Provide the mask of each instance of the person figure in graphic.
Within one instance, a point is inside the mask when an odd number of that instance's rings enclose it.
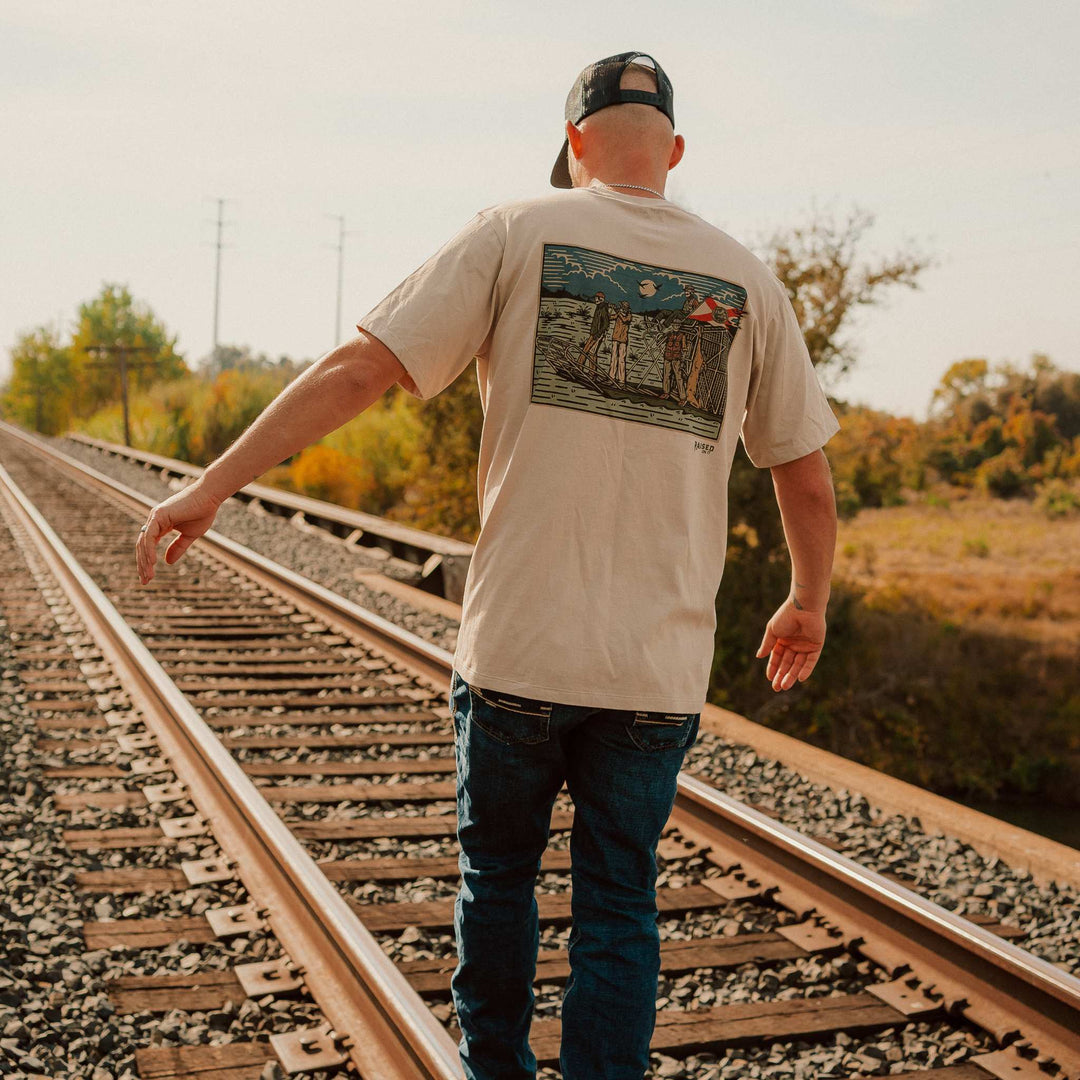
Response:
[[[685,374],[683,370],[683,359],[688,341],[687,318],[696,308],[699,302],[694,288],[689,284],[684,286],[684,301],[680,312],[674,314],[670,330],[665,339],[664,354],[663,381],[661,399],[669,399],[672,395],[672,377],[675,382],[675,398],[681,404],[685,404],[687,394]]]
[[[587,366],[591,367],[592,373],[596,374],[599,348],[605,337],[610,323],[610,314],[605,295],[602,291],[598,291],[594,298],[595,305],[589,335],[581,350],[578,363],[583,369]]]
[[[609,370],[609,377],[621,385],[626,385],[626,359],[629,329],[632,315],[628,301],[623,300],[615,310],[615,321],[612,333],[613,348]]]

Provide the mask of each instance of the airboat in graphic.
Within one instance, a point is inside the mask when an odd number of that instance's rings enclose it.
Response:
[[[724,417],[727,391],[727,356],[745,310],[746,292],[741,286],[704,275],[652,266],[581,248],[545,244],[536,342],[532,400],[717,437]]]

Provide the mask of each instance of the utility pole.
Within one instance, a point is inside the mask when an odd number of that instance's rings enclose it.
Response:
[[[86,347],[86,352],[99,356],[98,367],[118,367],[120,378],[125,446],[131,447],[128,386],[129,358],[132,354],[151,352],[150,346],[115,345],[94,345]],[[133,361],[136,366],[157,363],[156,357]],[[99,359],[103,356],[116,357],[116,361]]]
[[[221,272],[221,253],[224,246],[223,241],[223,228],[226,223],[223,218],[224,206],[227,199],[220,197],[216,199],[218,210],[216,221],[216,243],[214,302],[212,346],[212,357],[216,352],[219,341],[220,282]]]
[[[346,231],[344,215],[328,214],[326,216],[337,221],[339,225],[338,236],[338,242],[335,246],[338,253],[337,276],[337,291],[334,346],[341,344],[342,303],[343,291],[343,279],[345,236],[354,234]]]
[[[335,337],[334,341],[335,347],[341,343],[341,325],[344,253],[345,225],[345,219],[343,215],[336,215],[339,223],[338,254],[337,295],[335,330]]]
[[[44,381],[40,357],[33,357],[35,403],[35,430],[39,432],[43,431],[43,409]]]

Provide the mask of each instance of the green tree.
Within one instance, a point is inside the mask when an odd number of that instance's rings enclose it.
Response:
[[[3,395],[4,415],[20,424],[47,435],[58,435],[67,429],[73,401],[70,352],[61,347],[54,331],[46,327],[40,327],[20,337],[11,352],[12,373]]]
[[[419,417],[422,427],[414,470],[405,491],[404,504],[390,511],[388,516],[420,528],[469,541],[474,541],[479,531],[479,514],[477,496],[477,456],[483,422],[483,413],[474,369],[470,366],[442,393],[418,405]],[[394,393],[406,393],[398,388]]]
[[[101,356],[94,352],[95,346],[124,347],[130,350],[129,390],[145,389],[155,382],[179,378],[189,373],[185,362],[175,349],[176,337],[169,334],[147,305],[135,301],[126,285],[106,283],[98,296],[80,306],[77,327],[71,343],[72,373],[75,385],[74,413],[82,417],[89,416],[103,406],[117,400],[120,395],[119,367],[114,352]]]

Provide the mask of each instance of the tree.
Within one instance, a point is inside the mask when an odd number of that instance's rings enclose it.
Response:
[[[929,258],[909,250],[874,261],[862,260],[860,250],[864,236],[875,220],[870,213],[855,207],[843,221],[816,211],[807,225],[774,234],[767,243],[763,257],[783,283],[794,308],[813,363],[835,379],[847,371],[858,359],[855,345],[842,334],[857,308],[881,304],[883,291],[894,284],[916,289],[919,275],[932,264]]]
[[[242,346],[219,344],[209,356],[200,361],[199,369],[202,374],[212,377],[229,370],[266,371],[277,371],[285,373],[286,377],[291,379],[309,365],[311,361],[297,361],[283,354],[275,361],[263,353],[254,354],[248,345]]]
[[[73,400],[70,355],[67,349],[62,348],[54,331],[46,327],[41,327],[19,337],[11,353],[12,373],[3,397],[4,414],[21,424],[47,435],[61,434],[67,429]]]
[[[807,225],[773,235],[763,256],[788,291],[813,364],[838,378],[858,359],[855,346],[843,336],[856,309],[881,303],[885,292],[894,285],[916,288],[918,277],[930,264],[929,258],[906,250],[873,263],[862,257],[863,237],[873,221],[872,215],[855,208],[843,222],[817,213]],[[769,471],[753,467],[739,444],[729,482],[730,553],[717,600],[716,647],[709,699],[752,713],[755,707],[765,707],[771,693],[754,656],[764,625],[788,589],[789,563]]]
[[[477,496],[477,457],[483,418],[475,371],[470,365],[444,392],[418,406],[421,424],[420,448],[412,478],[406,489],[404,505],[389,512],[388,516],[424,529],[470,541],[474,541],[479,531],[479,514]]]
[[[77,327],[71,343],[71,361],[76,390],[75,415],[88,416],[101,407],[116,400],[120,395],[119,365],[114,360],[117,348],[127,349],[130,362],[129,389],[145,389],[153,382],[178,378],[188,373],[184,359],[175,351],[176,337],[171,337],[146,304],[135,302],[127,286],[106,283],[98,296],[80,306]],[[94,349],[100,345],[113,350],[104,356],[97,355]]]

